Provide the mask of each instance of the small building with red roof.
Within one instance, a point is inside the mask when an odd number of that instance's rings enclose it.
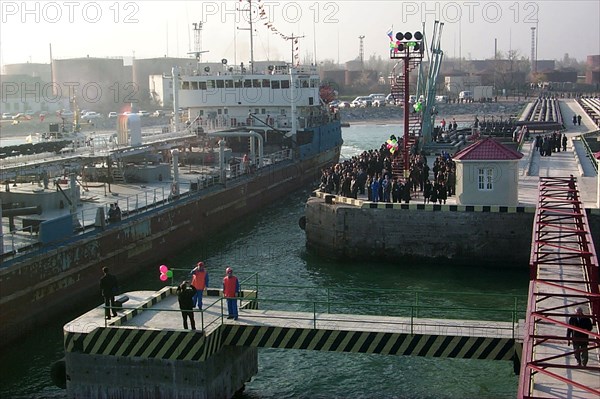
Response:
[[[484,138],[463,149],[454,155],[453,159],[456,164],[456,197],[458,205],[484,205],[517,206],[519,202],[518,195],[518,162],[524,155],[510,148],[491,138]]]

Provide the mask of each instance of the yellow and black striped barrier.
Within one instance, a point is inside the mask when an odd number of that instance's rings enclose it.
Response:
[[[466,359],[513,360],[515,343],[514,339],[499,338],[470,337],[392,333],[327,330],[258,326],[236,325],[222,325],[222,337],[224,345],[257,347],[264,348],[293,349],[374,354],[459,358]]]

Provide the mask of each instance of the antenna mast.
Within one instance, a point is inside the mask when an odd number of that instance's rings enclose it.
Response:
[[[192,23],[194,32],[194,52],[188,52],[188,54],[194,55],[196,59],[198,64],[200,64],[202,60],[202,54],[209,51],[202,51],[202,36],[203,22],[196,23]]]
[[[537,73],[537,69],[536,48],[536,27],[531,27],[531,57],[530,55],[531,61],[531,70],[534,77]]]
[[[361,69],[364,69],[364,43],[363,41],[365,37],[365,35],[361,35],[358,37],[360,41],[359,48],[359,57],[361,64]]]
[[[299,57],[299,55],[298,54],[294,54],[295,51],[298,51],[298,47],[296,46],[298,43],[298,39],[305,38],[305,36],[294,36],[294,34],[290,35],[292,36],[284,36],[283,39],[286,40],[290,40],[291,42],[291,53],[292,59],[291,64],[294,65],[299,63],[299,60],[297,60],[294,63],[294,59]]]
[[[251,61],[250,59],[251,72],[253,75],[254,71],[254,60],[253,41],[253,37],[252,4],[252,0],[247,0],[249,6],[248,7],[248,12],[249,28],[237,28],[240,30],[249,30],[250,32],[250,55]],[[243,11],[245,10],[239,9],[237,10],[239,11]]]

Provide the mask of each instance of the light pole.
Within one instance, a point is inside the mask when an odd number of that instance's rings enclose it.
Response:
[[[414,33],[409,32],[403,33],[399,32],[395,34],[396,41],[391,40],[390,45],[390,59],[401,59],[403,62],[403,80],[396,83],[401,83],[403,87],[403,104],[404,110],[403,115],[404,119],[403,128],[404,126],[403,145],[403,166],[405,177],[409,170],[409,119],[410,115],[409,88],[409,72],[421,63],[423,56],[424,49],[423,36],[421,32],[418,31]]]

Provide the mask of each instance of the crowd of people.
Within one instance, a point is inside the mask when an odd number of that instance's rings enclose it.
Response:
[[[320,184],[320,190],[328,193],[356,199],[360,196],[366,196],[367,200],[375,202],[408,203],[414,198],[418,197],[422,198],[423,203],[434,203],[445,204],[448,197],[455,194],[456,176],[456,166],[448,153],[443,152],[433,163],[433,168],[429,167],[426,156],[415,151],[410,154],[409,165],[409,170],[406,178],[403,169],[403,160],[400,151],[396,151],[384,143],[379,149],[365,151],[358,155],[327,168],[323,168]]]
[[[537,135],[535,138],[535,145],[536,149],[540,154],[540,156],[551,156],[553,152],[560,152],[561,150],[566,151],[567,143],[567,139],[566,134],[562,134],[556,131],[551,134],[542,136],[543,135]]]

